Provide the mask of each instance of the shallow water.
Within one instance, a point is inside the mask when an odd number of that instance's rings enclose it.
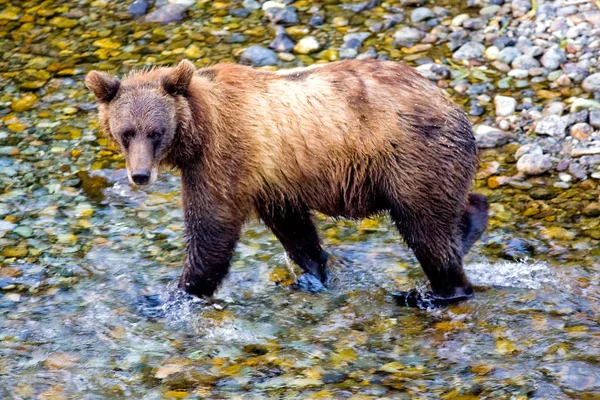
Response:
[[[171,62],[178,57],[177,36],[169,35],[156,48],[140,42],[156,28],[121,18],[125,3],[61,1],[61,6],[49,3],[40,8],[55,10],[48,18],[34,8],[35,26],[27,30],[29,51],[19,52],[15,33],[1,45],[13,57],[2,59],[2,102],[21,96],[24,90],[10,73],[31,65],[37,43],[68,41],[73,47],[51,54],[52,61],[77,66],[70,76],[57,66],[46,84],[35,94],[40,98],[37,108],[15,114],[3,109],[0,144],[0,398],[80,399],[119,398],[323,398],[522,399],[600,398],[600,276],[600,221],[581,212],[600,197],[599,181],[585,180],[565,189],[554,188],[557,176],[537,177],[503,187],[488,189],[485,174],[476,183],[476,190],[487,195],[492,203],[490,229],[467,257],[465,269],[477,289],[476,298],[456,306],[435,310],[397,308],[389,293],[427,284],[420,267],[387,218],[354,222],[318,217],[325,246],[333,255],[330,290],[315,295],[290,289],[299,270],[290,264],[277,240],[258,222],[247,223],[228,278],[212,301],[195,299],[175,289],[185,251],[177,173],[164,171],[156,185],[148,189],[133,189],[126,180],[122,160],[98,133],[92,99],[81,83],[86,68],[114,66],[124,60]],[[138,53],[125,49],[95,55],[89,44],[106,34],[99,30],[108,28],[111,39],[125,32],[142,32],[135,45],[145,48]],[[94,28],[75,27],[73,32],[44,28],[49,18],[82,9]],[[514,175],[514,145],[482,152],[483,162],[500,161],[500,174]],[[181,35],[212,17],[209,28],[219,13],[207,5],[185,24],[158,28]],[[206,39],[207,63],[232,57],[232,46]],[[6,38],[16,22],[1,25]],[[22,10],[31,10],[34,2],[19,4]],[[127,61],[117,72],[137,63]]]

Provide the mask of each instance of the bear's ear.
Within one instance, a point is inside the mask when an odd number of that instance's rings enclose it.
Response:
[[[193,76],[195,72],[195,67],[193,63],[184,59],[175,67],[174,67],[170,73],[162,78],[162,85],[165,91],[170,94],[175,95],[179,94],[184,95],[187,93]]]
[[[104,103],[108,103],[113,100],[120,88],[120,81],[115,77],[113,77],[105,73],[96,71],[92,71],[87,74],[85,81],[86,85],[94,94],[99,101]]]

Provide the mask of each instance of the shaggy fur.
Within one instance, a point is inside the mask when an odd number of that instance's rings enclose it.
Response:
[[[267,224],[296,263],[325,282],[327,254],[323,250],[310,214],[313,209],[331,216],[357,219],[388,210],[401,234],[416,255],[430,281],[436,298],[458,298],[472,296],[472,288],[462,269],[462,257],[483,232],[487,223],[487,202],[483,196],[468,193],[478,162],[473,131],[465,114],[441,90],[407,66],[399,62],[350,60],[277,72],[262,71],[239,65],[225,64],[198,70],[187,60],[172,68],[158,68],[133,74],[121,81],[99,72],[90,72],[85,80],[100,102],[100,120],[103,131],[121,146],[125,154],[130,178],[142,175],[164,163],[181,169],[184,211],[189,251],[179,286],[195,295],[211,295],[225,276],[244,221],[255,212]]]

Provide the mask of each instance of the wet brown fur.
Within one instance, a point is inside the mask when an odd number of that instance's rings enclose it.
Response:
[[[158,161],[181,169],[183,198],[188,240],[188,258],[181,284],[184,289],[197,295],[211,295],[225,275],[243,222],[253,214],[258,214],[274,232],[295,261],[308,271],[325,280],[324,255],[310,218],[310,209],[335,217],[361,218],[388,210],[405,240],[413,249],[430,280],[435,293],[448,297],[469,293],[470,285],[462,269],[462,257],[487,225],[487,202],[479,195],[469,198],[469,189],[478,164],[472,129],[466,116],[443,92],[406,65],[397,62],[349,60],[304,68],[272,72],[231,64],[222,64],[196,71],[188,87],[179,75],[190,74],[191,63],[172,68],[158,68],[128,76],[121,82],[112,98],[115,83],[104,76],[89,74],[87,84],[100,99],[100,119],[103,130],[119,144],[124,145],[117,131],[127,121],[140,121],[135,129],[148,130],[153,126],[174,124],[173,134],[163,140],[154,154]],[[479,225],[469,237],[471,219]]]

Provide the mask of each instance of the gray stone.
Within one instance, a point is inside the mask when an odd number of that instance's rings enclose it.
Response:
[[[518,18],[523,16],[529,12],[532,8],[532,5],[530,0],[513,0],[511,3],[511,10],[514,18]]]
[[[277,52],[290,52],[294,48],[295,44],[291,38],[284,32],[280,33],[276,35],[274,40],[269,44],[269,47]]]
[[[339,50],[339,57],[342,59],[351,59],[355,58],[358,54],[358,50],[354,48],[343,48]]]
[[[539,175],[551,169],[552,165],[551,159],[549,155],[541,154],[543,155],[535,154],[524,154],[517,162],[517,169],[518,171],[527,175]]]
[[[242,52],[240,60],[242,64],[250,65],[255,66],[259,66],[276,65],[278,61],[277,54],[273,51],[264,47],[256,45],[249,47]]]
[[[600,92],[600,72],[598,72],[587,77],[582,83],[582,87],[585,91],[592,92]]]
[[[497,60],[506,64],[510,64],[516,58],[522,55],[522,53],[520,50],[513,46],[507,46],[502,49],[499,53],[497,57]]]
[[[423,76],[431,80],[436,81],[446,78],[450,76],[450,69],[446,66],[433,63],[427,63],[429,64],[424,64],[417,67],[416,66],[416,70]]]
[[[453,55],[453,59],[461,61],[462,60],[477,59],[483,56],[485,50],[485,46],[483,44],[475,42],[467,42],[458,49]]]
[[[371,1],[367,1],[356,4],[344,4],[340,6],[343,8],[358,13],[371,9],[377,6],[381,3],[381,0],[369,0]]]
[[[561,64],[563,64],[566,60],[566,56],[565,51],[558,47],[559,46],[554,46],[545,52],[541,59],[541,64],[546,68],[550,70],[555,70],[559,68]]]
[[[514,98],[506,96],[497,95],[494,99],[495,108],[497,116],[501,117],[505,117],[510,115],[514,113],[516,109],[517,102]]]
[[[132,3],[131,3],[128,9],[129,14],[135,17],[143,15],[147,12],[148,6],[148,0],[136,0]]]
[[[550,115],[539,120],[536,125],[535,129],[535,133],[552,136],[557,139],[562,140],[566,135],[566,130],[568,122],[567,118],[562,117],[555,115]]]
[[[435,16],[434,12],[428,8],[424,7],[421,7],[414,9],[411,14],[411,20],[413,23],[417,23],[428,19],[434,18]]]
[[[482,18],[468,18],[470,19],[466,19],[463,23],[463,27],[467,29],[473,30],[477,30],[482,29],[486,26],[486,20]]]
[[[244,0],[242,4],[244,8],[251,11],[255,11],[260,9],[261,7],[260,3],[258,1],[254,0]]]
[[[417,29],[408,27],[404,27],[395,32],[394,37],[394,44],[399,47],[408,47],[412,46],[420,41],[425,35],[423,32]]]
[[[273,23],[285,26],[299,25],[299,20],[296,7],[289,6],[284,8],[274,7],[268,8],[263,14]]]
[[[517,69],[523,69],[527,70],[531,68],[536,68],[540,66],[540,64],[534,57],[527,55],[522,55],[517,57],[512,61],[511,66],[512,68]]]
[[[590,110],[589,115],[589,124],[593,127],[597,129],[600,129],[600,110],[592,109],[594,110]]]
[[[585,179],[587,175],[587,171],[585,167],[579,164],[571,162],[569,166],[568,170],[571,175],[577,179],[582,180],[580,179]]]
[[[543,150],[542,149],[538,144],[534,143],[529,143],[531,144],[526,144],[520,147],[515,153],[515,159],[519,160],[521,157],[527,154],[541,155],[543,154]]]
[[[511,139],[511,134],[486,125],[478,125],[475,130],[475,137],[478,148],[494,148],[499,147],[507,143]]]
[[[187,7],[177,4],[167,4],[157,9],[146,16],[145,20],[149,22],[153,22],[168,23],[178,21],[184,18],[186,14]]]
[[[357,42],[358,44],[358,48],[360,48],[361,47],[363,42],[370,36],[371,36],[371,33],[367,32],[355,32],[357,33],[352,33],[346,34],[343,38],[344,43],[345,45],[348,43],[353,42]],[[348,46],[346,47],[350,47],[352,46]]]
[[[572,149],[570,153],[571,157],[579,157],[589,155],[600,155],[600,143],[596,144],[596,145],[588,147],[576,147]]]

